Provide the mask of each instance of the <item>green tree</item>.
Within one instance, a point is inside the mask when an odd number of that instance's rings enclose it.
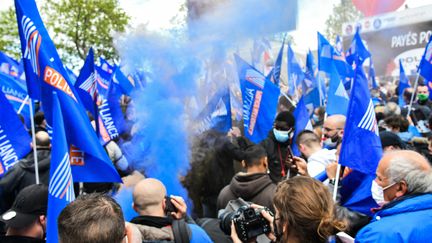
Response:
[[[326,21],[326,35],[329,40],[334,40],[336,37],[336,35],[342,35],[342,24],[348,22],[353,22],[363,17],[362,13],[358,11],[350,0],[343,0],[338,4],[333,6],[333,11]]]
[[[21,49],[18,34],[18,27],[16,22],[15,11],[14,7],[10,7],[9,9],[0,12],[0,34],[1,32],[0,41],[0,51],[5,53],[19,61],[21,54]]]
[[[90,47],[94,48],[96,56],[102,56],[111,61],[115,60],[118,56],[113,44],[113,35],[117,32],[123,32],[128,24],[130,18],[120,6],[118,0],[42,0],[38,2],[40,13],[63,61],[69,65],[75,67],[84,60]],[[0,13],[0,30],[2,34],[0,37],[0,49],[15,57],[20,57],[20,47],[14,7],[12,7],[6,11]]]

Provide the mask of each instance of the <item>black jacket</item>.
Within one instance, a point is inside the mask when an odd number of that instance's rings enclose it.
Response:
[[[236,199],[240,197],[246,201],[252,202],[259,205],[265,206],[269,208],[273,211],[272,199],[276,190],[276,185],[270,178],[268,174],[264,173],[254,173],[252,174],[238,173],[233,178],[230,184],[224,188],[223,188],[218,197],[217,204],[218,210],[225,208],[228,202],[232,200]]]
[[[260,143],[262,147],[263,146],[267,153],[269,172],[270,170],[270,178],[276,183],[281,181],[283,177],[282,174],[282,165],[283,163],[284,167],[285,173],[287,173],[288,169],[286,165],[283,162],[286,160],[289,149],[290,143],[290,138],[287,142],[283,143],[278,142],[275,137],[271,129],[267,138]],[[282,158],[282,164],[281,160]]]
[[[31,152],[23,159],[22,159],[11,168],[4,176],[0,181],[0,213],[7,211],[11,206],[17,194],[25,187],[36,183],[35,174],[35,168],[34,161],[33,152]],[[49,180],[49,174],[51,154],[51,150],[37,150],[38,162],[39,173],[39,177],[40,183],[48,186]]]

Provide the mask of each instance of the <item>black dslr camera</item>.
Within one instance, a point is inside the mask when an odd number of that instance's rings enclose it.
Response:
[[[264,210],[268,211],[272,215],[273,215],[268,208],[260,209],[256,209],[252,208],[249,204],[239,197],[238,199],[229,202],[226,208],[219,211],[220,227],[225,234],[230,235],[231,233],[231,221],[233,221],[237,233],[242,242],[246,242],[250,239],[262,234],[271,233],[271,228],[269,222],[261,215],[261,211]]]

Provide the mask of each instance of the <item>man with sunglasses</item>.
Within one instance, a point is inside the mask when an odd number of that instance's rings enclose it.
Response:
[[[290,112],[286,111],[281,111],[276,117],[273,125],[273,129],[269,133],[268,137],[260,143],[266,151],[268,160],[268,166],[270,177],[274,182],[278,182],[289,175],[289,170],[292,157],[292,153],[290,147],[292,139],[294,132],[295,118]]]
[[[359,231],[356,237],[356,242],[429,242],[432,228],[432,187],[432,170],[430,164],[423,156],[416,152],[408,150],[397,150],[385,153],[380,162],[376,172],[376,178],[372,185],[372,195],[375,200],[381,207],[373,217],[371,222]]]

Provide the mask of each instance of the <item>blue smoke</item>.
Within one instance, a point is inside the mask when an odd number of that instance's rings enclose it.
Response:
[[[132,95],[135,112],[137,130],[133,137],[132,144],[129,148],[133,158],[131,162],[134,168],[145,172],[146,176],[156,178],[162,181],[165,185],[169,194],[179,195],[187,199],[187,193],[180,183],[180,177],[186,173],[189,167],[189,135],[194,131],[188,131],[189,123],[193,123],[193,117],[188,114],[196,114],[190,102],[193,96],[200,107],[205,107],[205,101],[199,98],[197,83],[202,83],[205,69],[209,67],[208,63],[212,63],[211,67],[215,69],[221,68],[225,60],[232,57],[231,51],[253,38],[268,34],[290,29],[295,25],[297,1],[275,0],[262,1],[254,0],[238,0],[223,4],[199,20],[190,23],[188,30],[179,35],[177,30],[170,32],[156,33],[138,30],[116,37],[116,46],[125,69],[131,72],[137,69],[144,70],[150,74],[147,86],[144,90],[136,91]],[[237,77],[226,77],[220,80],[212,80],[213,90],[217,90],[217,87],[226,85],[229,80],[237,80]],[[234,71],[228,75],[237,75]],[[206,97],[212,97],[209,92]]]

